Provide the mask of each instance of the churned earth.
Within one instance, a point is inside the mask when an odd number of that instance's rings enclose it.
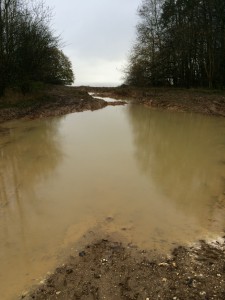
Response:
[[[81,90],[95,93],[96,96],[103,97],[109,97],[117,99],[121,99],[132,100],[136,104],[141,104],[152,108],[153,109],[159,109],[182,112],[199,113],[208,115],[219,116],[225,117],[225,92],[222,90],[198,89],[190,89],[166,88],[140,88],[123,85],[115,88],[101,88],[85,87],[81,87]]]
[[[222,90],[180,89],[170,88],[140,88],[123,85],[119,87],[71,87],[65,86],[49,85],[39,91],[23,95],[10,91],[6,97],[1,99],[0,104],[0,122],[16,119],[24,118],[28,119],[41,118],[52,116],[57,116],[75,112],[81,112],[87,110],[96,110],[104,107],[108,105],[123,105],[128,100],[135,104],[139,104],[147,106],[153,109],[159,109],[183,112],[199,113],[204,114],[225,117],[225,92]],[[125,101],[106,102],[102,99],[96,99],[96,97],[108,97]],[[95,99],[90,94],[90,92],[94,93]]]
[[[70,113],[77,112],[81,112],[87,110],[97,110],[105,107],[108,105],[122,105],[126,102],[117,102],[109,103],[101,99],[95,99],[85,91],[80,90],[74,87],[52,85],[46,87],[44,89],[34,93],[23,95],[16,93],[9,93],[5,98],[1,99],[0,104],[0,123],[10,120],[17,119],[33,119],[64,115]]]
[[[211,299],[220,300],[225,299],[225,239],[221,238],[219,242],[218,241],[210,244],[200,240],[199,244],[189,248],[181,247],[175,248],[170,255],[160,255],[153,252],[141,250],[130,244],[126,245],[112,240],[102,239],[89,244],[69,257],[66,263],[56,269],[54,273],[50,275],[37,287],[28,293],[24,293],[20,299],[38,299],[42,300],[53,299],[120,299],[128,300],[141,299],[147,300],[160,299],[166,300],[201,299]]]

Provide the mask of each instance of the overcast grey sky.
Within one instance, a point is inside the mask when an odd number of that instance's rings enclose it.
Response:
[[[141,0],[45,0],[46,5],[53,8],[53,16],[52,27],[60,34],[65,44],[63,51],[69,57],[72,62],[76,78],[75,85],[117,85],[122,83],[122,69],[126,62],[130,50],[135,39],[135,27],[137,23],[137,9],[140,4]]]

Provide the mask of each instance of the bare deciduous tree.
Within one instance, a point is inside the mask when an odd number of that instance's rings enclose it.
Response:
[[[143,78],[143,85],[160,85],[170,84],[174,86],[190,87],[193,86],[223,87],[225,84],[225,0],[219,0],[143,0],[139,11],[140,21],[137,27],[137,39],[136,44],[132,51],[128,68],[127,77],[127,83],[141,82],[136,77]],[[138,68],[138,72],[135,76],[135,74]]]
[[[51,11],[45,7],[42,1],[0,0],[0,96],[2,96],[7,87],[20,86],[23,92],[27,92],[30,88],[30,84],[34,81],[53,82],[63,84],[71,84],[74,78],[71,64],[59,48],[59,39],[52,31],[49,25],[51,18]]]

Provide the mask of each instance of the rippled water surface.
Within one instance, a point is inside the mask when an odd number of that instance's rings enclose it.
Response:
[[[130,105],[123,107],[110,107],[94,112],[75,113],[63,117],[32,121],[19,121],[2,124],[0,128],[0,287],[2,299],[11,299],[42,276],[54,266],[62,249],[70,246],[87,232],[100,228],[103,233],[117,234],[125,240],[141,247],[165,252],[176,244],[184,244],[196,241],[201,238],[214,238],[222,233],[225,227],[225,119],[191,114],[155,111],[136,105]]]

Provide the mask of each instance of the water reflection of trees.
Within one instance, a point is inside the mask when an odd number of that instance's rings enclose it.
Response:
[[[4,134],[4,136],[0,136],[0,201],[1,205],[18,201],[21,188],[25,186],[29,188],[36,182],[42,180],[56,167],[61,155],[58,140],[57,129],[59,120],[54,120],[47,121],[22,123],[12,129],[8,128],[8,134]]]
[[[129,118],[133,133],[133,138],[136,150],[135,154],[140,168],[166,197],[172,203],[178,208],[187,213],[200,216],[205,217],[204,211],[211,215],[216,207],[223,197],[224,185],[223,176],[225,175],[224,168],[221,162],[225,156],[225,146],[224,142],[225,124],[222,120],[195,115],[167,112],[152,111],[140,106],[130,106],[129,111]]]
[[[7,133],[0,134],[0,206],[1,226],[0,237],[5,243],[12,238],[11,234],[16,232],[21,235],[26,225],[26,213],[39,213],[39,206],[34,195],[36,190],[38,190],[38,185],[45,181],[48,176],[51,176],[51,172],[56,168],[62,156],[60,149],[58,132],[59,120],[55,119],[47,120],[27,122],[22,122],[14,123],[12,129],[8,123]],[[15,230],[16,225],[17,229]]]
[[[60,123],[60,118],[52,119],[32,121],[18,121],[0,125],[5,130],[0,130],[0,241],[1,245],[0,250],[0,257],[1,267],[0,274],[3,290],[3,294],[9,291],[10,286],[12,291],[19,289],[32,278],[40,276],[40,271],[43,265],[48,265],[48,260],[44,257],[48,252],[49,240],[53,235],[51,231],[49,234],[49,210],[47,205],[48,197],[44,194],[46,181],[48,182],[52,178],[60,164],[62,158],[60,134],[58,130]]]

